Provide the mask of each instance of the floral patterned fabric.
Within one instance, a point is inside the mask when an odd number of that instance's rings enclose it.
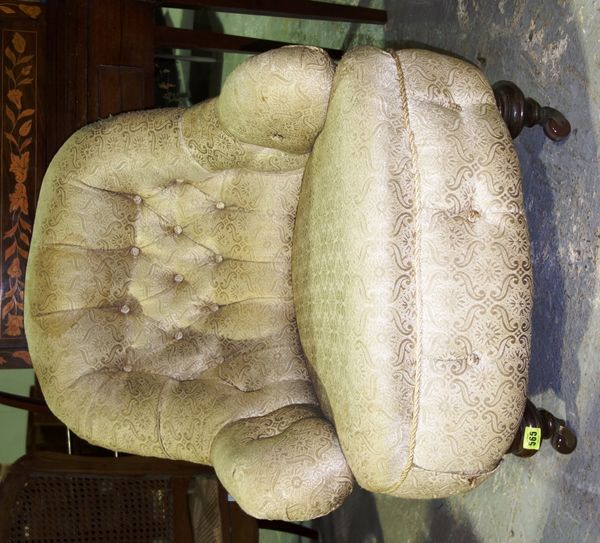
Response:
[[[250,58],[229,77],[220,97],[186,110],[159,110],[121,115],[91,125],[74,134],[51,163],[41,190],[27,274],[26,329],[33,362],[49,406],[72,430],[91,442],[119,451],[212,464],[229,493],[254,517],[297,520],[323,516],[341,504],[352,488],[354,475],[365,488],[402,496],[435,497],[472,488],[492,472],[512,439],[523,407],[528,356],[531,276],[517,159],[487,83],[476,68],[426,51],[385,52],[363,47],[347,54],[336,70],[324,51],[309,47],[287,47]]]
[[[212,464],[232,495],[254,516],[296,519],[323,515],[339,505],[352,488],[352,478],[330,423],[320,414],[298,338],[291,292],[291,239],[307,148],[324,123],[333,70],[330,58],[317,48],[293,47],[267,53],[244,63],[224,87],[225,105],[218,98],[187,110],[159,110],[120,115],[89,126],[74,134],[51,163],[41,191],[27,276],[27,333],[34,366],[49,406],[74,432],[93,443],[119,451]],[[256,123],[252,104],[244,101],[228,122],[227,108],[235,109],[246,83],[267,74],[267,65],[276,75],[269,80],[273,93],[296,97],[293,121],[283,122],[276,148],[259,145],[270,128]],[[245,420],[256,420],[270,432],[256,432],[244,439],[223,438]],[[267,96],[260,101],[275,120],[291,118],[289,108]],[[276,445],[280,461],[264,466],[263,453]],[[280,490],[277,501],[264,503],[261,496],[265,489]],[[302,477],[304,494],[286,492]],[[309,430],[301,439],[303,455],[298,455],[298,429]],[[255,133],[240,128],[245,121],[254,125]],[[227,442],[233,450],[221,455],[221,444]],[[325,470],[321,465],[325,457],[330,463]]]
[[[311,366],[320,401],[334,425],[344,453],[358,484],[373,491],[414,498],[440,497],[473,488],[491,474],[512,442],[524,409],[528,362],[532,287],[528,234],[524,214],[518,161],[507,130],[497,110],[490,86],[477,69],[459,60],[424,51],[409,50],[389,53],[366,47],[350,51],[338,66],[324,129],[317,140],[305,171],[296,223],[293,257],[294,298],[302,344]]]

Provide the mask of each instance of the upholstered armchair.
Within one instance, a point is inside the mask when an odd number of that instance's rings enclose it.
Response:
[[[386,52],[367,46],[348,52],[336,68],[322,49],[288,46],[249,59],[229,76],[219,97],[185,110],[156,110],[121,115],[87,126],[72,136],[52,161],[41,190],[27,274],[26,330],[33,362],[49,406],[74,432],[93,443],[120,451],[213,465],[224,486],[246,511],[257,517],[309,520],[339,507],[356,482],[368,490],[413,498],[441,497],[472,489],[494,473],[508,449],[527,454],[522,445],[532,302],[531,263],[518,160],[492,90],[478,69],[465,62],[422,50]],[[564,421],[549,420],[563,438]]]

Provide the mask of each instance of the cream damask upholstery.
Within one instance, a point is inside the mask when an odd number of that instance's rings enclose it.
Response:
[[[490,86],[478,70],[462,61],[428,52],[408,50],[390,53],[362,47],[347,54],[337,69],[326,121],[307,164],[297,214],[293,254],[294,298],[302,345],[314,371],[316,387],[322,408],[334,425],[348,464],[360,485],[372,491],[417,498],[443,496],[474,488],[494,471],[518,429],[524,407],[528,367],[532,284],[528,234],[523,207],[519,164],[508,131],[497,110]]]
[[[260,518],[307,519],[323,515],[340,505],[352,489],[354,478],[367,489],[401,496],[440,497],[472,488],[496,469],[518,426],[525,400],[531,297],[529,250],[517,158],[488,84],[476,69],[461,61],[422,51],[385,52],[365,46],[347,54],[336,69],[322,49],[288,46],[249,59],[228,78],[220,97],[185,110],[158,110],[121,115],[88,126],[72,136],[50,164],[40,195],[27,274],[26,330],[35,369],[50,407],[79,436],[113,450],[212,464],[223,484],[246,511]]]

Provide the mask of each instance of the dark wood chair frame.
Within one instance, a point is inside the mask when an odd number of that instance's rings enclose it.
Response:
[[[384,25],[387,21],[387,11],[369,8],[336,4],[311,0],[155,0],[155,5],[187,9],[209,8],[220,11],[254,15],[265,15],[306,19],[313,19]],[[283,46],[288,44],[281,42],[243,37],[198,30],[190,30],[156,26],[154,32],[155,46],[188,49],[195,48],[199,49],[247,53],[258,53]],[[345,52],[335,49],[325,49],[332,58],[339,59]]]

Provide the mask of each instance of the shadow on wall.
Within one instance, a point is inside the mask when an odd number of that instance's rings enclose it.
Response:
[[[478,540],[474,533],[473,528],[467,518],[455,519],[452,513],[446,505],[445,500],[433,500],[427,504],[431,516],[435,514],[435,522],[430,522],[428,535],[422,541],[426,543],[456,542],[465,543],[478,543]]]
[[[455,518],[446,500],[402,500],[388,496],[380,496],[375,500],[374,495],[357,487],[342,507],[331,514],[315,521],[315,527],[320,531],[320,541],[328,543],[439,543],[443,542],[470,543],[478,543],[479,541],[468,518]],[[393,523],[388,523],[382,528],[379,515],[383,512],[384,519],[393,515]]]

